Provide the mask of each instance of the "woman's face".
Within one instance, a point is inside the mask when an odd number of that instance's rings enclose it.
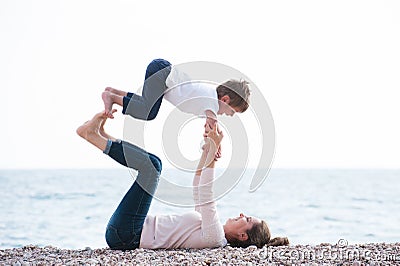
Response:
[[[228,219],[225,224],[224,228],[225,228],[238,233],[245,233],[252,228],[254,224],[261,223],[260,219],[254,217],[246,216],[242,213],[240,213],[239,217],[233,218]]]

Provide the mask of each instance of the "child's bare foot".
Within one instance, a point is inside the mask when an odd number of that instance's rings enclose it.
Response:
[[[104,103],[105,108],[104,113],[108,117],[112,119],[114,118],[113,114],[112,113],[112,109],[114,102],[113,97],[113,93],[109,91],[104,91],[102,94],[102,99]]]
[[[114,94],[116,94],[120,96],[127,96],[127,92],[123,91],[110,87],[106,87],[105,90],[106,91],[110,92]]]
[[[99,131],[102,124],[104,124],[105,120],[107,119],[107,115],[106,117],[103,112],[96,114],[92,119],[86,122],[77,129],[76,131],[79,136],[89,141],[94,137],[94,136],[99,135]]]

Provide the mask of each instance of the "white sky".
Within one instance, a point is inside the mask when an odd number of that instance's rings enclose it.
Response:
[[[210,1],[142,1],[14,0],[1,0],[0,5],[0,80],[3,120],[0,133],[1,147],[0,168],[27,168],[118,167],[115,163],[75,135],[75,129],[103,107],[100,94],[106,86],[135,91],[142,84],[145,68],[152,58],[163,57],[176,64],[196,60],[219,62],[243,71],[261,89],[271,109],[276,127],[276,152],[273,167],[317,167],[400,168],[400,125],[399,121],[400,61],[400,1]],[[122,136],[124,117],[120,114],[110,123],[109,130],[114,136]],[[178,143],[182,147],[192,147],[198,153],[199,139],[185,135],[188,140]],[[249,142],[255,150],[249,162],[250,166],[257,166],[258,140],[252,137]],[[164,101],[163,114],[153,122],[152,127],[162,126],[169,102]],[[152,145],[151,151],[162,156],[162,145]],[[229,151],[219,166],[227,164]],[[249,131],[256,134],[258,129],[249,127]],[[248,120],[249,113],[240,117]]]

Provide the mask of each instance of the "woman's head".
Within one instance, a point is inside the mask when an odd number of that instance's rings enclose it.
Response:
[[[263,220],[253,217],[246,216],[241,213],[239,217],[228,219],[224,227],[225,235],[227,239],[231,246],[238,247],[247,247],[251,245],[255,245],[259,248],[263,247],[264,245],[271,246],[287,245],[290,243],[286,237],[282,238],[278,237],[271,240],[271,235],[267,223]]]

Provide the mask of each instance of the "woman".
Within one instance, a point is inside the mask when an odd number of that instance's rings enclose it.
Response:
[[[270,233],[266,222],[254,217],[248,217],[242,214],[235,218],[228,219],[224,226],[220,223],[212,190],[214,176],[215,156],[222,139],[224,135],[215,126],[213,130],[207,127],[205,135],[205,143],[200,161],[193,182],[194,189],[193,194],[196,206],[195,211],[180,215],[147,215],[154,193],[157,187],[162,166],[161,161],[158,157],[130,143],[113,138],[104,131],[104,125],[108,117],[103,111],[94,116],[92,120],[88,121],[77,129],[77,134],[123,165],[137,170],[138,174],[136,180],[126,194],[110,219],[106,231],[106,241],[111,249],[125,250],[139,248],[159,249],[188,248],[205,248],[222,247],[228,244],[239,247],[246,247],[253,244],[259,247],[266,245],[289,245],[288,238],[275,238],[270,241]]]

